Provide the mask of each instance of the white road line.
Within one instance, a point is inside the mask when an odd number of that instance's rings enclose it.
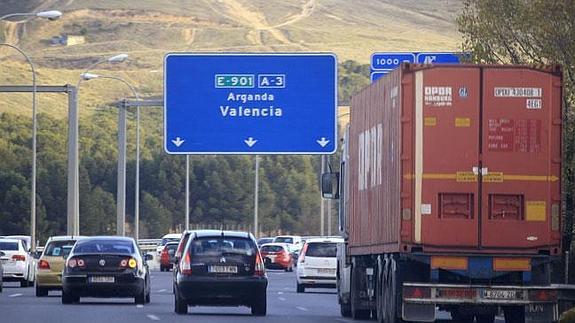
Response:
[[[281,301],[286,301],[286,298],[282,297],[277,298]]]
[[[284,290],[289,290],[291,288],[289,287],[284,287]]]
[[[296,309],[307,312],[308,310],[308,309],[303,307],[297,306]]]
[[[285,294],[284,293],[280,291],[276,293],[278,294],[279,295]]]
[[[146,316],[151,320],[155,321],[159,321],[161,319],[157,316],[152,314],[150,314]]]
[[[20,293],[15,294],[9,295],[9,297],[18,297],[24,295]]]
[[[161,289],[157,291],[160,293],[165,292],[168,290],[164,289]]]
[[[139,304],[135,306],[138,308],[142,308],[145,306],[141,304]]]

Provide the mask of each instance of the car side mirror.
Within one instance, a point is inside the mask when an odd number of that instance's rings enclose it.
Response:
[[[339,173],[323,173],[321,179],[322,197],[328,199],[339,199]]]
[[[0,257],[2,257],[6,255],[3,251],[0,251]]]
[[[145,261],[150,261],[154,259],[153,255],[149,253],[146,253],[144,256]]]
[[[42,253],[42,252],[37,251],[32,253],[33,258],[38,259],[41,257]]]

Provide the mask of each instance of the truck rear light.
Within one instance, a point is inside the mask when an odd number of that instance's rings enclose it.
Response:
[[[258,252],[257,251],[256,256],[254,272],[254,276],[258,276],[261,277],[265,276],[265,267],[260,253]]]
[[[403,298],[422,299],[431,297],[431,288],[427,287],[415,287],[407,286],[403,288]]]
[[[434,269],[460,270],[468,270],[468,257],[462,257],[440,256],[431,256],[431,268]]]
[[[557,291],[551,290],[531,290],[528,295],[530,301],[546,302],[555,301],[557,300]]]
[[[192,274],[191,265],[191,257],[189,253],[186,253],[181,262],[180,263],[180,272],[184,275],[190,275]]]
[[[48,262],[49,261],[44,260],[40,260],[38,264],[38,269],[41,270],[50,270],[50,266]]]
[[[493,263],[493,271],[531,271],[531,260],[528,258],[494,258]]]
[[[13,261],[26,261],[26,256],[24,255],[13,255],[12,258]]]

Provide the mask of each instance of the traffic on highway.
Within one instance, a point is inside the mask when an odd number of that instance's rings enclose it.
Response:
[[[0,6],[0,323],[55,322],[334,322],[575,323],[575,124],[575,0],[386,0],[178,1],[3,0]]]

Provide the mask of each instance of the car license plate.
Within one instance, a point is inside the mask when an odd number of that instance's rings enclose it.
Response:
[[[113,283],[115,282],[115,278],[111,276],[93,276],[89,278],[89,281],[92,283]]]
[[[483,298],[490,299],[521,299],[522,297],[522,293],[521,291],[513,290],[484,290],[483,293]]]
[[[335,274],[335,270],[334,269],[324,268],[319,268],[318,271],[319,274]]]
[[[210,273],[230,273],[234,274],[238,272],[238,270],[237,266],[210,266],[209,265],[208,270]]]

